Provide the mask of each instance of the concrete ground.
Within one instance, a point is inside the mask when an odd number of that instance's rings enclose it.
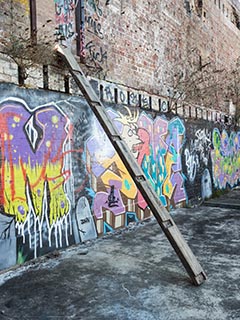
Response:
[[[236,209],[240,210],[240,200],[239,195],[240,197],[240,187],[238,187],[232,190],[232,191],[222,195],[219,197],[213,198],[206,201],[205,201],[204,205],[214,207],[228,208],[232,209]]]
[[[199,287],[193,286],[186,272],[172,248],[154,219],[110,236],[56,253],[23,266],[0,274],[0,319],[19,319],[60,320],[64,319],[99,320],[107,319],[120,320],[132,319],[137,320],[231,320],[240,318],[240,211],[235,209],[203,206],[199,208],[185,209],[178,209],[173,212],[173,218],[207,274],[209,278]],[[234,199],[240,199],[240,191],[236,190]]]

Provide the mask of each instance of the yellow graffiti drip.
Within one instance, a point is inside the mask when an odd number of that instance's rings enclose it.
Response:
[[[14,178],[14,182],[12,179],[13,177],[10,176],[11,169],[8,161],[5,161],[4,166],[4,173],[5,171],[4,180],[4,206],[5,212],[16,217],[16,220],[20,222],[24,222],[26,218],[28,210],[28,206],[26,201],[25,190],[25,182],[24,177],[22,171],[19,166],[13,166]]]
[[[69,203],[64,193],[63,187],[64,177],[60,174],[61,170],[60,163],[56,164],[47,163],[45,168],[42,165],[36,164],[33,168],[30,164],[30,157],[29,159],[29,163],[24,165],[24,169],[27,174],[30,186],[31,200],[27,199],[26,191],[27,183],[24,173],[20,165],[13,165],[12,171],[13,173],[13,177],[10,176],[11,169],[8,162],[6,160],[4,165],[5,175],[4,181],[5,185],[4,196],[4,204],[5,212],[11,215],[15,216],[16,221],[21,222],[25,222],[29,209],[28,201],[31,201],[36,216],[42,216],[44,207],[48,209],[49,215],[49,221],[50,225],[69,211]],[[45,183],[46,179],[48,182],[48,198],[43,209],[43,202]]]
[[[167,196],[170,200],[171,199],[173,194],[174,188],[170,179],[171,179],[171,169],[174,162],[172,159],[172,155],[169,153],[167,153],[166,159],[166,163],[167,177],[164,183],[163,184],[163,194]]]

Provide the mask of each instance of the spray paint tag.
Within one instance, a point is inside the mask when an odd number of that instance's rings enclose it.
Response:
[[[90,208],[89,203],[86,197],[81,197],[78,201],[76,209],[76,214],[78,226],[79,234],[82,242],[90,240],[95,239],[97,238],[97,234],[95,225],[94,221]]]

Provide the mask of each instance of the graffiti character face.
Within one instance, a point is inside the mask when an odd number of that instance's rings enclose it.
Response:
[[[119,117],[114,119],[115,122],[119,124],[119,122],[122,126],[120,132],[121,130],[121,135],[123,139],[124,139],[135,158],[138,159],[139,155],[142,151],[145,142],[148,141],[149,143],[149,135],[146,130],[139,128],[138,123],[139,111],[135,109],[132,113],[131,110],[126,107],[125,107],[128,113],[126,115],[119,112],[118,113]]]
[[[129,148],[132,152],[135,158],[139,157],[138,156],[138,154],[142,147],[142,142],[139,138],[138,133],[138,129],[136,124],[130,123],[132,124],[127,124],[123,126],[122,136]]]

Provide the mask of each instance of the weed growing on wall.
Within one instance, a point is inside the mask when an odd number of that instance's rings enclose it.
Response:
[[[197,47],[195,47],[187,50],[186,56],[180,61],[177,60],[173,68],[169,69],[166,77],[166,81],[169,86],[168,94],[169,92],[170,110],[178,106],[188,105],[199,106],[216,109],[216,107],[220,107],[224,100],[223,93],[223,84],[224,86],[223,78],[225,70],[224,66],[218,66],[210,56],[203,59]]]
[[[0,52],[8,56],[18,65],[20,76],[24,81],[28,76],[28,69],[38,65],[46,65],[53,64],[56,59],[53,53],[53,48],[55,44],[53,32],[47,32],[48,26],[52,24],[52,20],[49,19],[36,30],[31,30],[30,21],[30,11],[26,4],[22,5],[21,1],[0,1],[2,8],[0,24]]]

